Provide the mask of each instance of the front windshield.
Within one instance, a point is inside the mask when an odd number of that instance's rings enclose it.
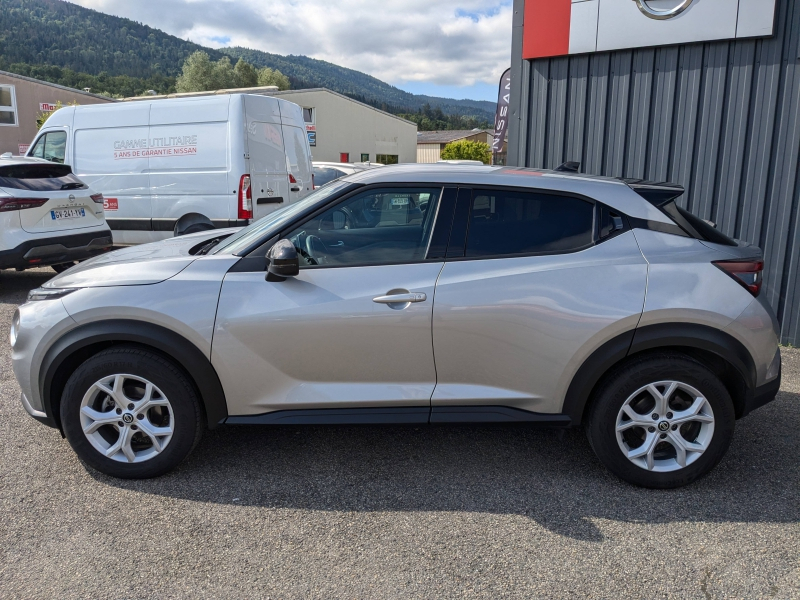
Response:
[[[238,254],[244,251],[260,238],[276,233],[297,215],[322,202],[353,184],[341,181],[334,181],[316,190],[303,199],[271,213],[224,240],[218,248],[214,250],[213,254]]]

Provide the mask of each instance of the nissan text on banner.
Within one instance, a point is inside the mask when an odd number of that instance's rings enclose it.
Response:
[[[496,155],[502,151],[508,126],[508,113],[511,85],[511,69],[507,69],[503,74],[500,80],[498,101],[497,104],[492,152]]]
[[[523,43],[523,59],[530,59],[633,48],[765,36],[772,35],[775,17],[776,0],[525,0]]]

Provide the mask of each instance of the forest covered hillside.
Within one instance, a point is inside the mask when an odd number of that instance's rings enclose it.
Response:
[[[151,89],[163,94],[174,91],[175,79],[187,57],[198,50],[204,50],[213,61],[228,55],[235,62],[240,57],[256,66],[277,69],[289,77],[293,89],[325,87],[385,110],[399,114],[419,115],[420,122],[431,109],[446,116],[445,123],[459,129],[467,122],[481,126],[493,121],[494,104],[486,101],[458,100],[411,94],[361,72],[304,56],[286,56],[241,48],[210,49],[134,21],[109,15],[60,0],[0,0],[0,70],[5,70],[77,88],[91,87],[93,92],[119,96],[137,95]]]

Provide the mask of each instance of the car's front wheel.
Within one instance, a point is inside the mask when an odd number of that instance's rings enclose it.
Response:
[[[621,478],[636,485],[652,488],[673,488],[688,484],[709,472],[723,458],[734,433],[735,415],[730,395],[718,377],[702,364],[687,356],[675,353],[650,355],[634,359],[611,373],[595,394],[586,423],[587,434],[594,451],[607,468]]]
[[[199,440],[202,432],[202,414],[194,388],[179,367],[160,355],[135,347],[118,347],[103,351],[85,361],[70,377],[62,395],[60,414],[66,437],[79,457],[90,466],[108,475],[123,478],[145,478],[158,476],[174,468],[186,457]]]

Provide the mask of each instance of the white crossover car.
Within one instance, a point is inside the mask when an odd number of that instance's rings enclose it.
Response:
[[[61,271],[79,261],[106,251],[112,246],[111,232],[105,221],[102,195],[93,193],[83,182],[73,175],[69,166],[42,160],[5,155],[0,158],[0,269],[22,269],[52,265],[56,271]]]

